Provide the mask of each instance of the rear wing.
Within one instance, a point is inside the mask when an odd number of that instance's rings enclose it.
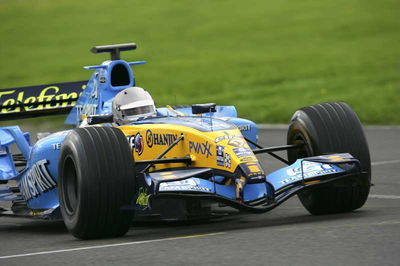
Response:
[[[118,44],[92,47],[91,51],[94,53],[111,53],[111,59],[104,62],[100,65],[84,67],[94,71],[89,81],[82,81],[42,85],[8,89],[0,89],[0,120],[8,120],[55,114],[61,114],[70,113],[64,123],[74,125],[79,125],[82,120],[82,115],[108,114],[111,113],[111,106],[113,97],[122,90],[129,87],[135,86],[135,80],[131,66],[145,64],[145,61],[128,62],[124,60],[120,59],[120,52],[136,49],[136,43],[127,43],[123,44]]]
[[[51,84],[5,89],[0,89],[0,121],[27,118],[45,115],[60,114],[65,114],[69,112],[75,104],[86,85],[88,81],[79,81],[75,82],[71,82]]]

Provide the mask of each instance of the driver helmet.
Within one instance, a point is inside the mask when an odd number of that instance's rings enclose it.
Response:
[[[118,123],[119,125],[123,125],[138,120],[139,118],[155,116],[156,114],[156,110],[154,102],[150,94],[141,87],[130,87],[123,90],[116,95],[112,102],[112,109],[114,122]]]

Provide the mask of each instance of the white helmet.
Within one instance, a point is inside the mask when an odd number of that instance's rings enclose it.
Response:
[[[150,94],[142,88],[138,87],[130,87],[123,90],[116,95],[112,102],[113,120],[117,123],[121,125],[129,123],[135,121],[139,118],[143,117],[156,116],[156,110],[154,102]]]

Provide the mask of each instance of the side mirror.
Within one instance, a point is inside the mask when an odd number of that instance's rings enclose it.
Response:
[[[205,104],[193,104],[192,107],[192,114],[199,114],[212,112],[216,112],[216,104],[214,103],[207,103]]]

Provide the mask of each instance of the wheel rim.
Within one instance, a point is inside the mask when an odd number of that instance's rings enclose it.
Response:
[[[78,182],[76,170],[75,163],[72,157],[70,156],[69,156],[65,159],[64,164],[64,172],[62,185],[63,191],[63,196],[65,209],[68,215],[70,215],[74,214],[78,204]]]
[[[294,158],[298,159],[312,156],[313,153],[303,134],[299,132],[299,133],[296,134],[293,139],[293,144],[302,144],[304,145],[303,148],[293,150],[292,153],[293,158]]]

